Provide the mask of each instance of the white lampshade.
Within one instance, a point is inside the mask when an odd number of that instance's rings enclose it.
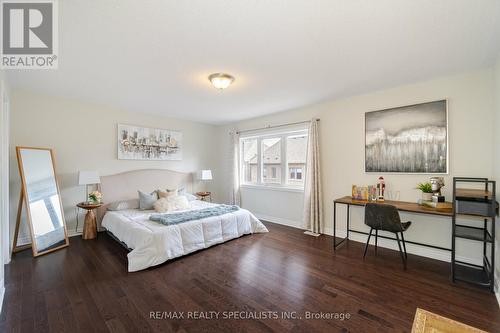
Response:
[[[79,174],[79,185],[83,185],[100,184],[100,179],[99,175],[97,171],[80,171]]]
[[[200,173],[200,180],[212,180],[212,171],[210,170],[201,170]]]

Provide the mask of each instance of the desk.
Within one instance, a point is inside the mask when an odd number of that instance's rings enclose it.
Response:
[[[368,235],[366,232],[355,230],[350,228],[350,206],[363,206],[372,201],[362,200],[356,200],[349,196],[346,196],[341,198],[334,200],[333,219],[334,250],[335,251],[337,247],[349,239],[349,233],[352,232]],[[394,205],[399,211],[413,213],[447,217],[451,218],[453,214],[452,211],[452,204],[449,202],[449,208],[432,208],[420,205],[416,203],[400,201],[393,201],[388,200],[381,202],[376,202],[382,204]],[[336,208],[337,204],[343,204],[347,205],[347,220],[346,237],[339,242],[336,239]],[[441,250],[451,251],[453,249],[445,248],[433,245],[420,243],[406,240],[406,243],[429,247]],[[379,235],[378,237],[387,239],[396,240],[395,238]]]

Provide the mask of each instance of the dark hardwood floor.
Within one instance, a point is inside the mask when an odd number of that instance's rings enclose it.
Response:
[[[362,260],[363,243],[351,242],[334,255],[332,251],[332,238],[327,236],[317,238],[305,235],[299,230],[266,222],[271,233],[246,236],[141,272],[127,273],[127,251],[103,232],[97,240],[83,241],[77,237],[71,238],[69,248],[34,259],[28,250],[16,255],[5,271],[6,291],[0,323],[0,332],[148,332],[264,332],[269,331],[286,332],[410,332],[416,308],[419,307],[491,332],[500,332],[500,311],[494,294],[463,284],[452,284],[449,279],[449,267],[446,263],[410,255],[407,272],[403,270],[398,252],[380,248],[376,258],[371,247],[366,260]],[[342,313],[350,315],[350,319],[305,319],[306,311],[325,314]],[[207,317],[219,315],[219,320],[187,318],[189,311],[213,311],[199,314]],[[176,319],[161,319],[169,314],[185,317]],[[256,317],[260,318],[225,319],[229,316]],[[282,319],[283,314],[298,317],[295,319]],[[277,315],[279,319],[265,319],[264,314],[273,317]],[[158,319],[151,318],[151,312],[161,312],[155,315]]]

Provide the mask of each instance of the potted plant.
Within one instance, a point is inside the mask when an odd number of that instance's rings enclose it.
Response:
[[[427,182],[423,183],[419,183],[416,188],[422,191],[422,200],[427,201],[431,201],[432,199],[433,192],[432,190],[432,186],[430,182]]]

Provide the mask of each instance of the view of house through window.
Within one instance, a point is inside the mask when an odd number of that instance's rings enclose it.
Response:
[[[303,133],[302,134],[290,136],[287,137],[287,166],[288,184],[304,185],[304,175],[306,159],[307,149],[307,134]]]
[[[281,169],[281,138],[277,138],[270,138],[262,139],[261,153],[262,155],[262,183],[269,184],[281,184],[281,172],[277,172]]]
[[[253,184],[257,184],[257,165],[256,163],[258,150],[257,141],[256,137],[252,139],[245,139],[241,141],[241,152],[242,166],[241,175],[243,183]]]
[[[285,133],[281,133],[274,135],[271,133],[256,137],[240,138],[241,165],[241,182],[244,184],[286,186],[302,188],[304,183],[307,146],[307,130],[302,130]]]

